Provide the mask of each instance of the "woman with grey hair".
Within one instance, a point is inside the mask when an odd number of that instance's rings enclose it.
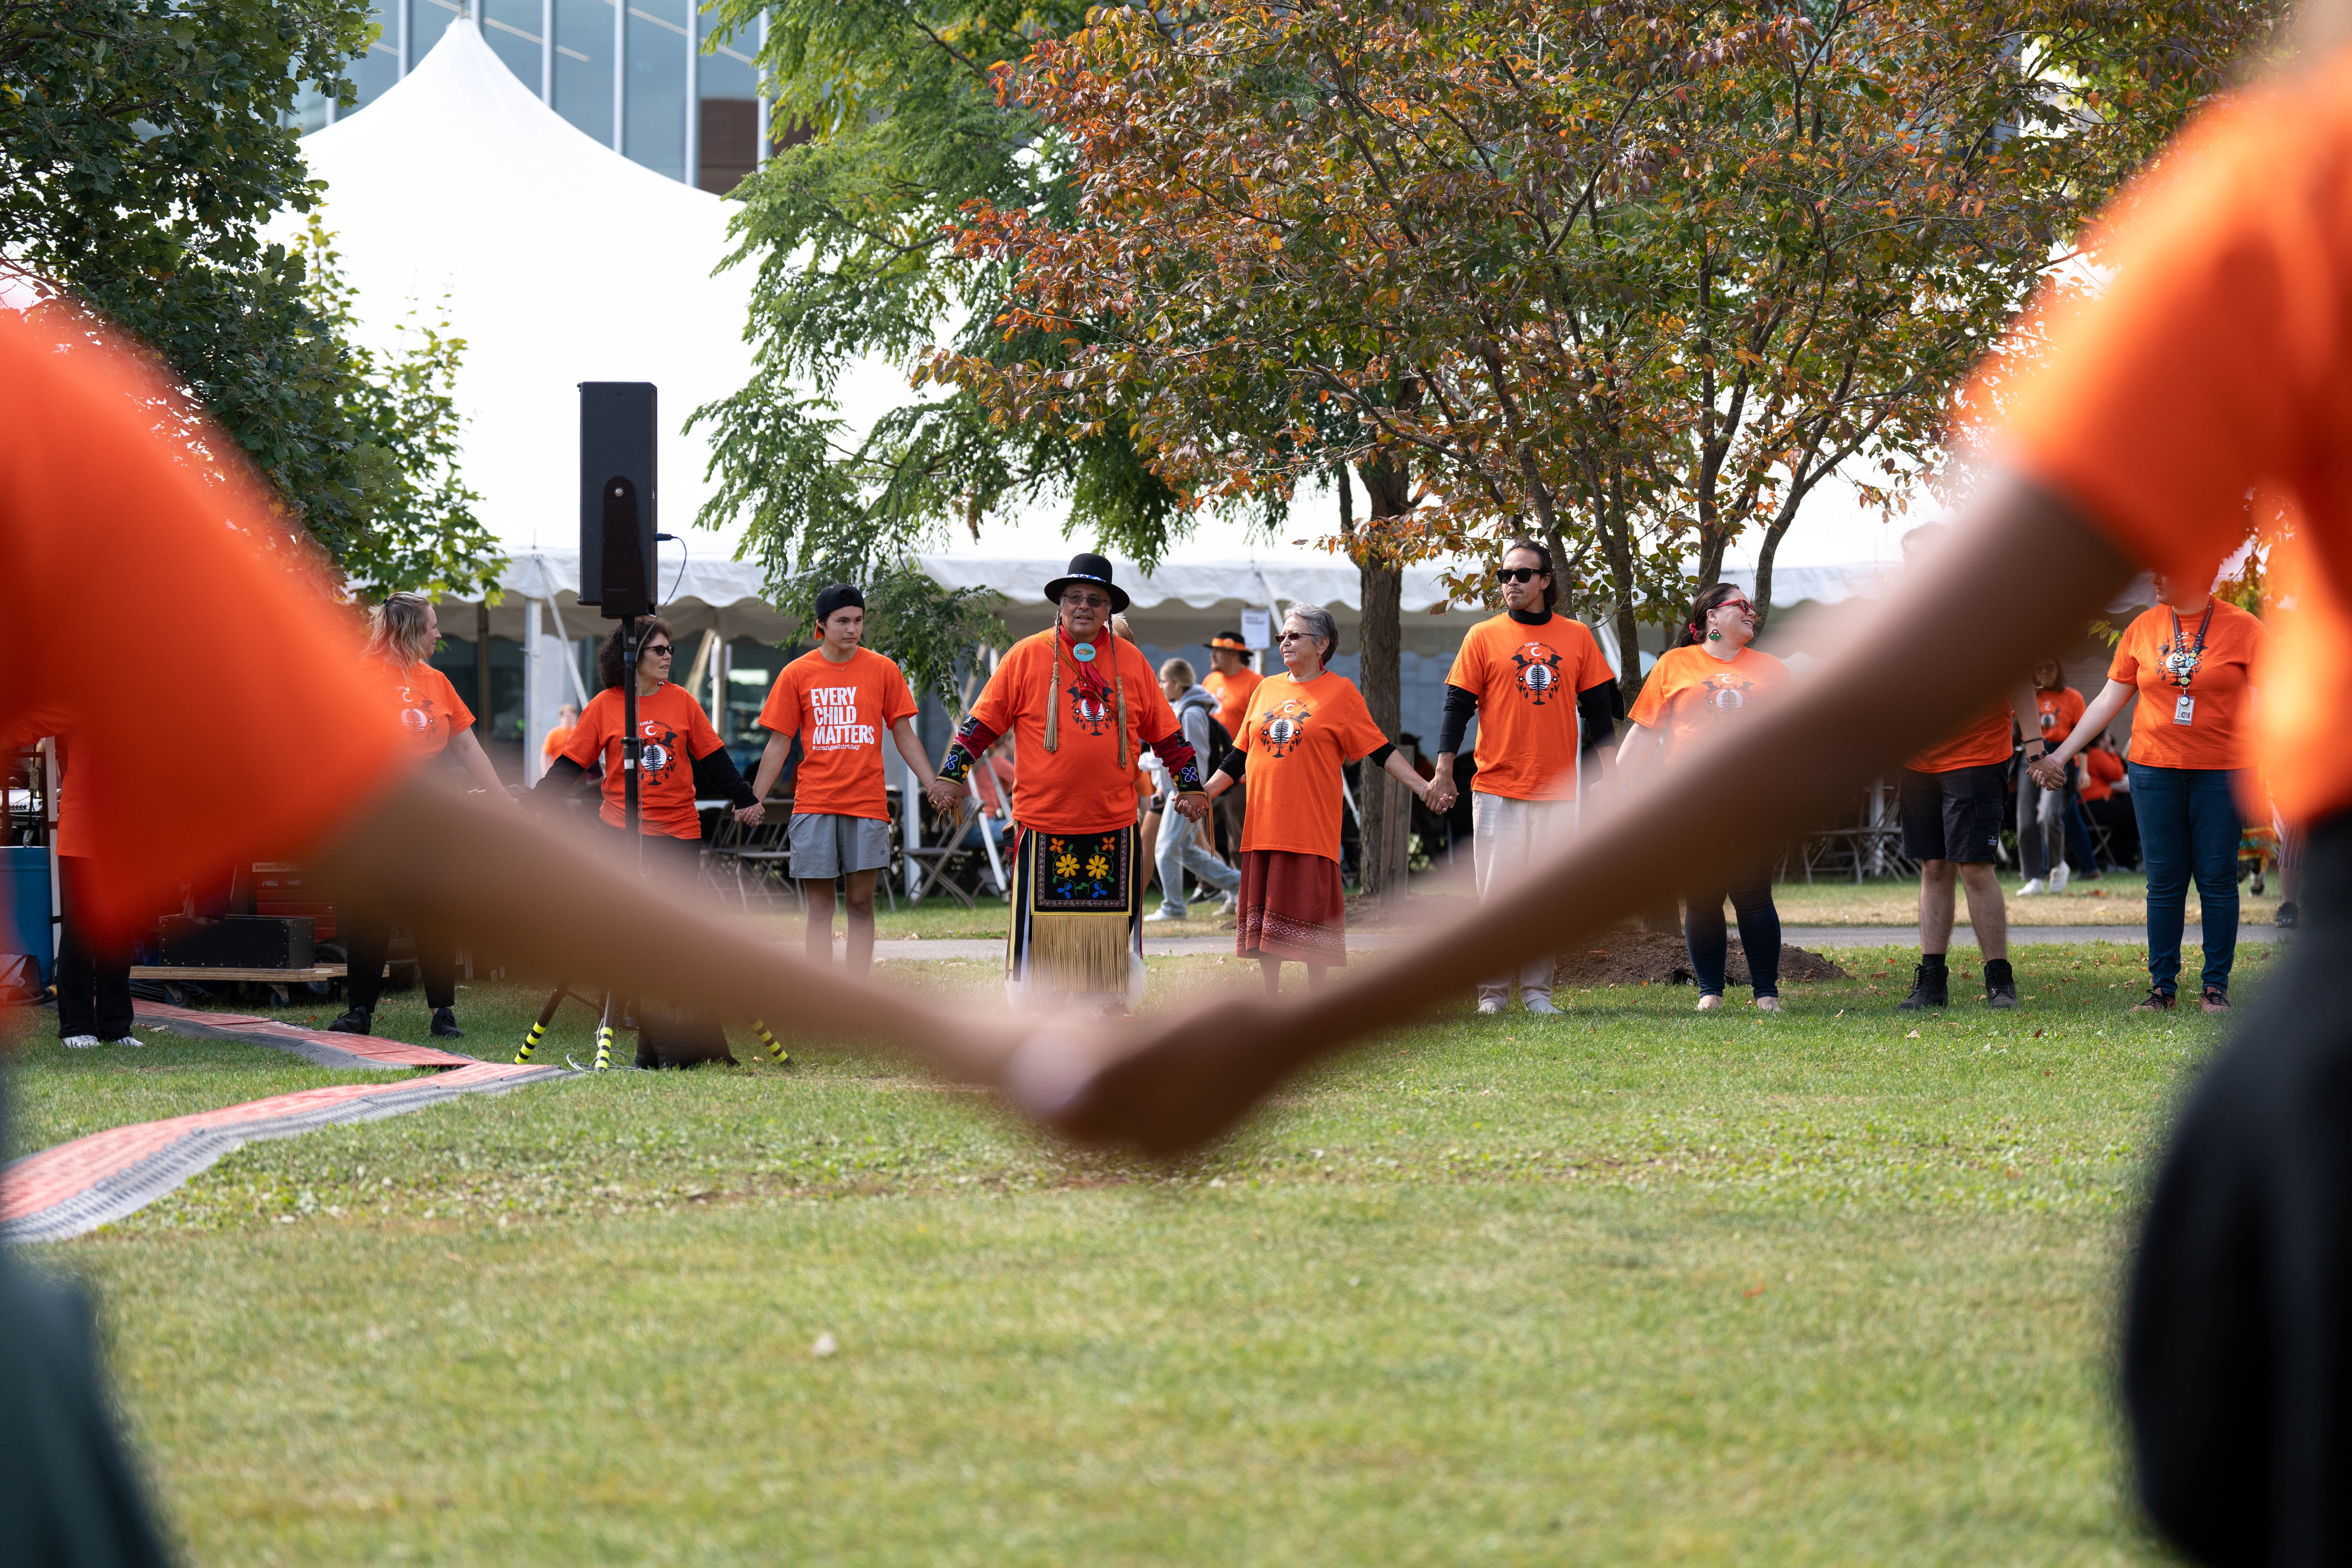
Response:
[[[1240,782],[1246,784],[1236,952],[1259,958],[1268,997],[1278,994],[1280,965],[1286,959],[1307,964],[1309,988],[1319,986],[1325,968],[1345,965],[1344,908],[1339,863],[1344,763],[1368,758],[1422,797],[1429,787],[1372,721],[1355,683],[1323,668],[1337,640],[1337,626],[1328,612],[1310,604],[1289,608],[1278,641],[1286,673],[1266,678],[1253,693],[1245,720],[1206,791],[1213,799]]]

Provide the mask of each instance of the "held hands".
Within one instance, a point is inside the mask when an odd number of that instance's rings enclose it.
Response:
[[[1441,815],[1450,810],[1458,798],[1458,791],[1451,781],[1441,776],[1424,782],[1423,787],[1420,792],[1422,799],[1431,811]]]
[[[1189,792],[1177,795],[1173,809],[1191,822],[1196,823],[1202,820],[1208,809],[1206,795],[1196,792]]]
[[[960,817],[964,791],[959,784],[935,776],[926,786],[926,796],[934,809],[943,816],[952,813]]]
[[[764,818],[764,803],[755,802],[752,805],[737,809],[733,814],[739,824],[748,826],[759,825]]]
[[[2054,764],[2048,755],[2028,761],[2027,770],[2036,784],[2045,790],[2057,790],[2063,788],[2066,780],[2066,770],[2063,765]]]

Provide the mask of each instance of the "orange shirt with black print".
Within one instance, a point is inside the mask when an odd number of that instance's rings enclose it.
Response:
[[[1507,613],[1479,623],[1466,634],[1445,683],[1472,694],[1477,699],[1475,792],[1515,799],[1566,800],[1577,797],[1578,693],[1615,679],[1589,626],[1556,613],[1538,626],[1516,621]]]
[[[1744,722],[1752,709],[1786,686],[1790,677],[1783,662],[1751,647],[1741,647],[1729,661],[1717,658],[1696,644],[1666,650],[1654,663],[1629,716],[1631,721],[1660,733],[1667,757],[1730,724]]]
[[[637,698],[638,731],[642,741],[639,793],[642,833],[688,839],[700,837],[692,763],[719,749],[723,743],[703,710],[684,689],[666,681],[654,693]],[[622,761],[625,718],[623,690],[611,687],[594,696],[583,711],[562,756],[586,769],[603,763],[601,819],[609,826],[624,828],[625,780]]]
[[[477,718],[442,671],[422,661],[396,668],[381,659],[364,660],[363,670],[383,687],[383,699],[409,740],[412,750],[420,756],[437,756],[448,747],[456,733],[473,725]]]
[[[1103,631],[1095,642],[1095,660],[1082,665],[1066,642],[1055,658],[1058,626],[1022,639],[1007,652],[971,710],[971,718],[992,734],[1012,733],[1020,774],[1013,816],[1022,827],[1058,833],[1103,833],[1137,824],[1137,772],[1149,738],[1165,740],[1178,725],[1150,662],[1139,647]],[[1126,766],[1120,763],[1118,730],[1118,691],[1123,689],[1128,721]],[[1046,712],[1058,706],[1055,750],[1045,747]]]
[[[2211,616],[2178,616],[2168,606],[2158,605],[2134,619],[2118,643],[2108,673],[2110,679],[2136,689],[2127,759],[2142,765],[2200,769],[2238,769],[2252,763],[2253,742],[2250,694],[2258,663],[2267,656],[2270,637],[2260,618],[2218,598],[2210,602]],[[2200,625],[2205,634],[2202,648],[2197,647]]]
[[[2046,750],[2053,749],[2067,740],[2086,711],[2086,701],[2079,691],[2069,686],[2054,690],[2037,689],[2035,693],[2039,715],[2039,730]]]
[[[1353,681],[1328,670],[1304,683],[1285,673],[1262,679],[1234,744],[1248,753],[1244,781],[1246,795],[1242,850],[1277,850],[1340,859],[1343,764],[1360,760],[1387,742]]]

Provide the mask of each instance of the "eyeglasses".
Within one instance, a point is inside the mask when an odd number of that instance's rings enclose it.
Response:
[[[1496,574],[1497,580],[1507,584],[1513,583],[1525,584],[1540,574],[1548,574],[1536,568],[1498,568]]]
[[[1058,602],[1063,607],[1081,609],[1107,607],[1110,603],[1108,596],[1093,594],[1080,594],[1066,592]]]

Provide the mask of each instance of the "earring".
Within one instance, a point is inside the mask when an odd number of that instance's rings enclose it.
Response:
[[[1718,630],[1710,630],[1707,634],[1707,641],[1722,640],[1722,633]]]

